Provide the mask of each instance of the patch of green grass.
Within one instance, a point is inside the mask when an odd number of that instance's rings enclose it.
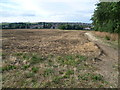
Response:
[[[86,60],[87,58],[87,57],[79,55],[69,55],[61,57],[58,58],[58,62],[64,65],[66,64],[67,65],[75,66],[81,63],[81,62]]]
[[[100,81],[103,80],[103,76],[99,74],[95,75],[92,75],[92,80]]]
[[[59,74],[64,74],[64,72],[63,71],[59,71]]]
[[[88,73],[81,76],[81,74],[80,76],[79,74],[78,79],[83,80],[89,81],[88,80],[90,79],[90,75],[92,74]]]
[[[22,57],[24,60],[28,60],[32,57],[26,54],[23,54]]]
[[[2,53],[1,51],[0,56],[6,56],[8,54],[6,53]]]
[[[74,70],[69,70],[65,73],[68,75],[74,74]]]
[[[73,59],[71,59],[61,58],[61,60],[60,58],[58,62],[64,65],[66,65],[64,64],[74,66],[79,63]]]
[[[32,72],[37,73],[39,69],[38,67],[33,67],[32,70]]]
[[[2,67],[2,71],[7,71],[12,70],[17,68],[17,67],[13,65],[9,65],[5,67]]]
[[[28,60],[30,63],[31,64],[36,64],[40,62],[45,60],[45,58],[40,55],[39,55],[35,53],[15,53],[15,55],[20,57],[24,60]]]
[[[75,58],[75,57],[71,55],[68,55],[64,57],[66,60],[74,60]]]
[[[32,56],[30,62],[31,64],[35,64],[45,60],[45,58],[35,54],[33,55]]]
[[[20,56],[24,55],[24,53],[15,53],[16,56]]]
[[[2,71],[2,67],[0,67],[0,74]]]
[[[44,72],[43,76],[49,76],[53,74],[54,72],[52,69],[48,68],[47,68]]]
[[[55,76],[52,82],[56,83],[54,84],[59,84],[61,79],[63,79],[63,77],[61,76]]]
[[[79,55],[76,55],[76,59],[77,57],[80,61],[84,61],[88,58],[87,57]]]
[[[68,70],[63,77],[65,78],[69,78],[70,76],[70,75],[74,74],[74,71],[72,70]]]
[[[27,70],[26,69],[30,67],[30,65],[25,65],[20,68]]]
[[[78,79],[89,81],[88,80],[98,81],[102,81],[103,80],[103,76],[99,75],[101,74],[95,74],[87,73],[81,76],[79,74]]]

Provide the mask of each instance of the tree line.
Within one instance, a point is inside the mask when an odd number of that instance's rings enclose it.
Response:
[[[0,26],[2,29],[61,29],[66,30],[64,29],[69,30],[83,30],[83,29],[88,27],[91,28],[91,24],[82,23],[84,24],[80,23],[79,24],[77,23],[48,23],[44,22],[32,23],[26,23],[20,22],[22,23],[2,23]]]
[[[60,29],[67,30],[82,30],[87,26],[79,25],[74,25],[64,24],[62,26],[61,24],[58,28]]]
[[[101,2],[95,5],[97,5],[97,6],[91,19],[93,22],[92,24],[94,25],[94,30],[99,31],[103,31],[113,33],[119,33],[120,31],[120,1],[118,2]]]

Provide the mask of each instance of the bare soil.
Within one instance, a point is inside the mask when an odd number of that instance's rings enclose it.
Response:
[[[85,33],[88,31],[83,31],[63,30],[56,30],[48,29],[50,30],[44,29],[28,29],[21,30],[17,29],[19,30],[2,30],[2,39],[3,63],[3,67],[6,67],[7,65],[11,65],[11,63],[16,63],[13,65],[16,65],[18,69],[12,67],[12,71],[10,70],[3,71],[3,87],[55,87],[105,87],[117,87],[117,84],[118,78],[116,78],[118,75],[117,65],[118,63],[117,61],[118,59],[116,55],[117,51],[101,43],[97,40],[91,40],[88,34],[86,37]],[[32,66],[26,70],[21,70],[21,66],[29,64],[29,61],[25,60],[27,58],[23,56],[16,56],[14,55],[18,53],[37,53],[37,54],[42,56],[43,57],[47,57],[47,61],[42,62]],[[61,65],[58,60],[58,56],[59,57],[65,58],[64,57],[62,57],[67,55],[71,55],[71,56],[67,56],[69,58],[73,55],[81,55],[82,56],[87,57],[86,61],[82,62],[81,64],[77,64],[73,62],[72,63],[70,62],[66,64],[68,65],[64,65],[65,63],[62,62],[63,65]],[[34,75],[37,75],[31,78],[24,79],[25,81],[23,82],[21,81],[24,75],[34,69],[30,69],[34,66],[41,69],[37,71],[40,72]],[[57,82],[57,80],[59,81],[58,77],[56,77],[61,75],[62,74],[58,74],[58,71],[63,72],[62,76],[66,75],[65,73],[66,73],[68,69],[75,71],[73,76],[71,72],[69,79],[63,79],[63,77],[62,77],[62,81],[61,84]],[[93,83],[90,78],[94,79],[91,77],[95,74],[102,75],[104,79],[107,83],[98,80],[98,82],[94,81],[93,79]],[[46,70],[46,68],[51,68],[56,72],[49,77],[42,77],[45,75],[43,75]],[[49,58],[48,60],[49,55],[55,56],[51,58],[54,65],[52,67],[50,64]],[[81,74],[86,75],[87,75],[87,80],[83,78],[79,80],[78,78]],[[30,60],[32,57],[32,55],[29,55],[28,59]],[[84,68],[78,70],[83,64]],[[33,80],[36,80],[33,86]],[[15,81],[15,80],[18,75],[17,81]],[[55,64],[57,68],[53,67]],[[76,85],[72,83],[77,82]],[[22,61],[21,63],[21,59],[25,59]],[[75,60],[74,56],[71,58],[73,59],[74,58]],[[56,78],[52,80],[55,76]],[[11,82],[15,84],[10,84]],[[21,83],[25,83],[23,84],[25,85],[21,84]]]

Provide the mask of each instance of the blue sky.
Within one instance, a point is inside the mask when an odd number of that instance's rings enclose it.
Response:
[[[94,5],[100,1],[98,0],[0,0],[0,22],[82,22],[89,23],[91,22],[90,19],[93,14],[95,8],[96,6]]]

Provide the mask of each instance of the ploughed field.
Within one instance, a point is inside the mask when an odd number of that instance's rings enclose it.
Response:
[[[56,30],[48,29],[50,30],[44,29],[27,29],[19,30],[21,29],[16,30],[15,29],[11,30],[2,30],[2,72],[3,74],[2,79],[3,87],[12,87],[16,88],[16,87],[20,88],[24,87],[31,88],[42,88],[47,87],[51,88],[56,87],[64,87],[68,88],[71,87],[76,88],[105,87],[111,87],[112,85],[107,82],[101,74],[97,73],[98,69],[94,64],[97,62],[93,60],[100,55],[101,51],[94,43],[89,41],[85,35],[84,36],[85,31],[78,31]]]

